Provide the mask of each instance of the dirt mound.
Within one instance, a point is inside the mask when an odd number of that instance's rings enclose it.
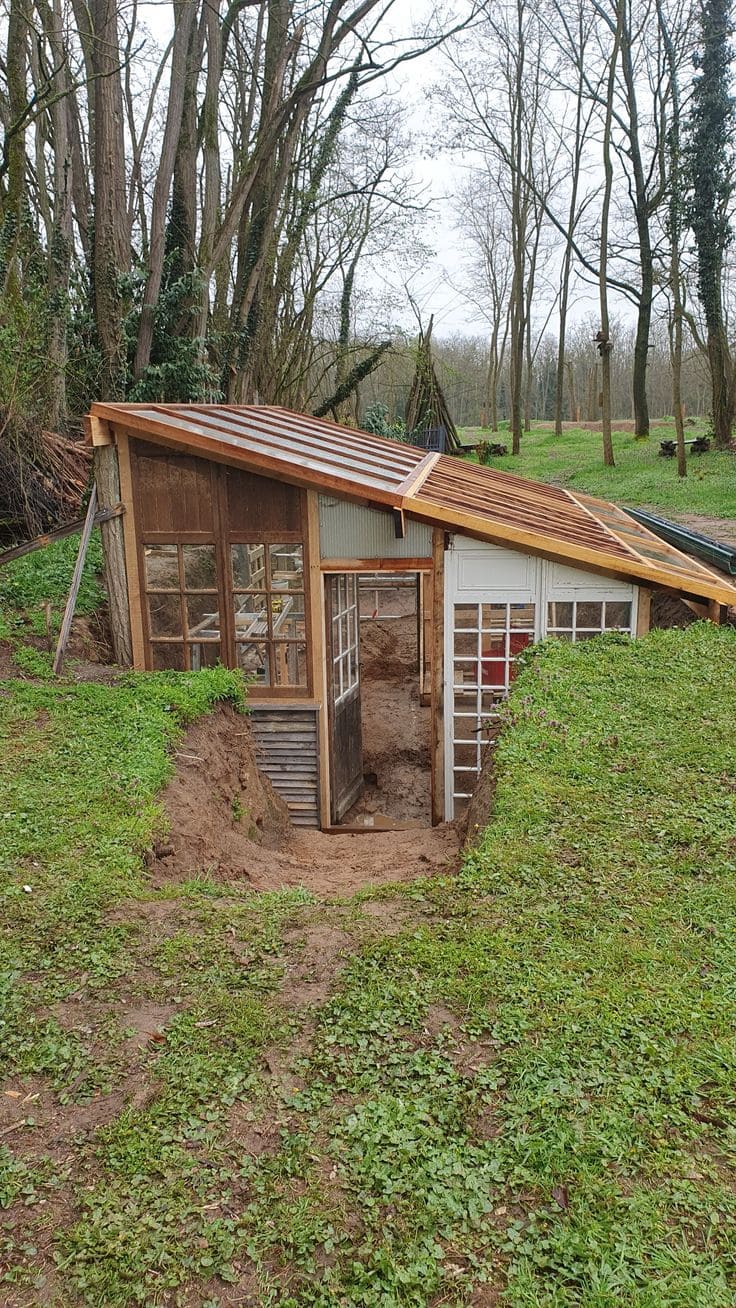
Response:
[[[209,871],[226,875],[244,875],[244,846],[274,849],[285,843],[291,827],[285,802],[277,795],[268,779],[258,771],[248,719],[227,705],[194,724],[176,751],[176,772],[161,796],[170,832],[154,846],[151,861],[159,875],[182,877]]]

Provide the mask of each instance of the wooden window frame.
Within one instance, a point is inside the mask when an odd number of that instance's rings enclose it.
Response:
[[[230,544],[298,544],[302,547],[305,620],[305,644],[306,684],[297,686],[249,685],[249,698],[253,701],[311,701],[315,693],[315,678],[311,648],[313,637],[312,594],[312,563],[307,525],[307,491],[297,489],[301,527],[299,531],[230,530],[227,494],[227,465],[201,458],[208,469],[212,500],[213,532],[150,530],[143,532],[139,460],[134,435],[130,445],[131,484],[140,595],[140,612],[145,670],[153,671],[153,648],[157,645],[183,645],[185,667],[190,668],[190,645],[203,643],[183,635],[179,638],[157,638],[151,634],[148,610],[148,592],[145,561],[145,548],[158,545],[214,545],[217,580],[217,596],[220,618],[220,661],[226,666],[236,668],[234,600],[230,555]],[[183,580],[183,555],[179,548],[180,599],[182,607],[182,629],[185,634],[185,597],[188,592],[181,588]],[[171,457],[172,450],[162,444],[161,455]],[[144,457],[150,457],[150,437]]]

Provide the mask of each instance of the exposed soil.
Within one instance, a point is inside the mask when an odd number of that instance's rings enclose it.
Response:
[[[677,512],[671,515],[673,520],[694,531],[698,532],[719,542],[736,548],[736,518],[716,518],[698,514],[685,514]]]
[[[256,891],[302,886],[322,898],[348,895],[366,885],[378,885],[451,871],[460,842],[453,826],[334,835],[291,827],[285,804],[257,768],[248,720],[227,706],[194,724],[176,751],[176,773],[161,796],[168,829],[151,851],[149,862],[154,887],[201,875],[248,883]]]
[[[361,626],[361,695],[364,773],[366,780],[364,793],[343,820],[344,825],[380,825],[380,816],[427,827],[430,822],[430,707],[420,705],[416,595],[415,589],[395,587],[380,593],[378,616],[371,618],[364,602]],[[385,611],[402,616],[381,618]]]

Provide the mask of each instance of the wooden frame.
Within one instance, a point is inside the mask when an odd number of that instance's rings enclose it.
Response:
[[[393,573],[430,572],[433,566],[433,560],[427,557],[411,558],[390,557],[374,559],[321,559],[320,566],[322,573],[337,573],[354,572],[371,574],[380,572],[389,574]]]
[[[437,825],[445,819],[444,787],[445,783],[444,768],[444,585],[445,559],[445,533],[436,527],[433,532],[433,560],[431,594],[431,690],[430,695],[431,711],[430,796],[432,826]]]
[[[141,587],[141,573],[137,548],[138,522],[135,509],[129,440],[125,433],[116,432],[121,499],[125,509],[123,524],[123,535],[130,613],[130,624],[133,667],[137,669],[146,669],[146,644],[143,621],[143,597]]]
[[[318,729],[319,755],[319,789],[320,825],[323,829],[330,824],[329,728],[327,706],[327,660],[325,638],[325,617],[324,584],[320,566],[319,499],[317,492],[308,490],[306,497],[306,524],[307,571],[309,575],[309,655],[311,659],[311,676],[314,698],[319,701]]]

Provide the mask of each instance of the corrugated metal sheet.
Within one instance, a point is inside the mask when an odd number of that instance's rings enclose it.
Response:
[[[392,515],[364,507],[339,498],[322,495],[319,500],[320,536],[321,557],[327,559],[429,558],[432,553],[432,528],[409,518],[405,520],[406,535],[402,538],[396,538]]]
[[[319,827],[319,759],[317,710],[313,708],[275,707],[271,705],[263,708],[252,702],[250,720],[256,747],[256,758],[259,769],[269,778],[275,789],[286,803],[293,823],[298,826]]]

